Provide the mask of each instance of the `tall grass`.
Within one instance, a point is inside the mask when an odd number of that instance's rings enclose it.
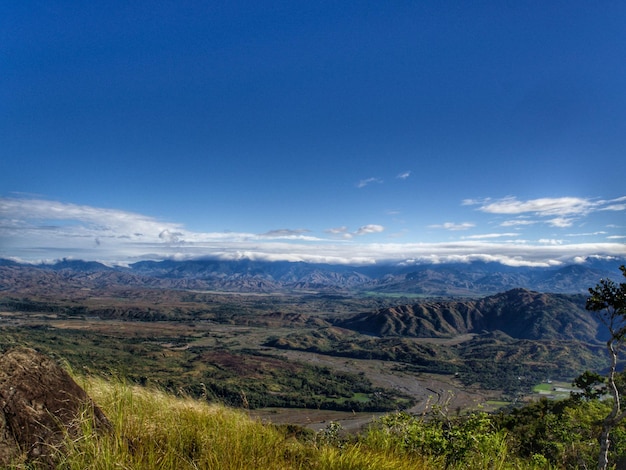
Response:
[[[407,435],[389,433],[389,429],[374,427],[359,437],[346,438],[337,433],[337,428],[308,438],[297,438],[283,428],[264,424],[249,417],[246,412],[195,399],[175,397],[164,392],[130,385],[120,381],[112,382],[97,378],[78,379],[88,393],[104,412],[112,423],[111,432],[99,432],[93,428],[87,412],[84,417],[82,438],[66,439],[57,468],[71,470],[104,469],[195,470],[201,469],[230,470],[266,469],[273,470],[432,470],[446,467],[450,469],[538,469],[547,467],[510,458],[503,435],[497,435],[452,464],[440,455],[417,452],[406,446]]]
[[[236,470],[261,468],[292,469],[309,468],[306,446],[277,428],[265,425],[249,418],[245,412],[188,398],[175,397],[161,391],[91,378],[84,385],[88,393],[102,409],[112,423],[114,431],[99,436],[88,424],[84,432],[84,437],[68,443],[69,450],[58,468],[75,470],[84,469],[213,469]]]

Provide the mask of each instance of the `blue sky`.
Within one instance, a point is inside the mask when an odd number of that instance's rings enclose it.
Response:
[[[0,5],[0,256],[28,261],[51,260],[66,257],[125,263],[137,260],[205,256],[345,262],[494,260],[513,265],[553,265],[592,256],[626,256],[626,5],[621,2],[394,2],[237,2],[122,2],[22,1]]]

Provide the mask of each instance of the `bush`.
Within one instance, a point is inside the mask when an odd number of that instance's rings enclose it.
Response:
[[[369,446],[403,454],[424,456],[446,467],[464,465],[471,463],[481,469],[483,463],[489,463],[489,468],[503,468],[508,451],[504,432],[497,431],[487,413],[479,412],[451,419],[440,409],[436,407],[427,415],[416,416],[403,412],[390,414],[378,419],[371,427],[364,440]]]

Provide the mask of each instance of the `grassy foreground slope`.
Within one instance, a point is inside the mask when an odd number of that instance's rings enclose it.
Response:
[[[153,389],[90,378],[79,380],[113,423],[113,434],[98,436],[86,426],[85,438],[69,444],[69,451],[62,459],[58,468],[69,469],[186,469],[357,469],[412,469],[429,468],[421,457],[394,456],[389,453],[354,445],[343,448],[303,430],[264,424],[249,417],[245,411],[190,398],[181,398]]]
[[[154,389],[107,381],[101,378],[79,378],[78,380],[113,423],[113,432],[98,436],[85,420],[83,438],[66,442],[66,451],[60,452],[57,469],[211,469],[230,470],[257,469],[426,470],[446,468],[451,469],[534,469],[574,468],[557,463],[564,454],[551,462],[537,452],[527,457],[518,455],[519,446],[501,426],[496,426],[494,418],[484,413],[475,413],[461,420],[444,416],[441,409],[432,409],[436,413],[428,420],[403,413],[389,414],[372,423],[369,429],[357,436],[342,437],[334,423],[317,433],[293,427],[264,424],[249,417],[246,411],[194,399],[176,397]],[[592,441],[579,434],[576,445],[589,449]],[[578,453],[571,462],[579,462],[583,455]],[[581,425],[581,414],[576,413],[575,422]],[[546,415],[545,402],[538,411],[542,414]],[[585,417],[589,411],[578,410]],[[575,447],[563,442],[564,447]]]

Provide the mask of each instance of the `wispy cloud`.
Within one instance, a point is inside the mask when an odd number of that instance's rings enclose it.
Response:
[[[476,240],[485,239],[508,238],[512,238],[519,237],[519,233],[487,233],[489,234],[483,234],[473,235],[467,236],[462,238],[467,239],[471,239]]]
[[[343,238],[348,239],[352,238],[356,236],[361,236],[374,233],[379,233],[384,231],[384,227],[382,225],[374,224],[370,224],[359,227],[356,231],[351,232],[348,228],[344,226],[328,229],[325,232],[334,235],[339,235]]]
[[[563,240],[553,239],[542,239],[538,240],[538,243],[546,245],[561,245],[563,244]]]
[[[576,219],[572,218],[560,217],[555,217],[555,218],[547,220],[547,222],[550,226],[554,227],[563,228],[571,227]]]
[[[379,233],[384,231],[384,227],[380,225],[374,224],[369,224],[359,228],[355,233],[355,235],[364,235],[374,233]]]
[[[519,217],[501,222],[499,226],[506,227],[523,226],[536,224],[541,222],[556,228],[569,228],[582,218],[599,211],[626,211],[626,197],[622,197],[608,200],[574,197],[542,198],[526,200],[519,200],[514,196],[501,199],[466,199],[461,204],[466,206],[475,205],[479,211],[489,214],[500,215],[515,215]]]
[[[595,232],[575,233],[571,233],[565,234],[565,236],[570,237],[586,237],[593,236],[604,235],[608,232],[602,231],[597,231]]]
[[[57,236],[65,238],[83,238],[97,235],[99,239],[124,237],[133,240],[147,240],[156,241],[168,238],[168,234],[182,234],[182,224],[161,221],[141,214],[113,209],[99,208],[83,205],[38,199],[0,198],[0,211],[1,223],[0,230],[11,227],[22,228],[31,233],[46,231],[49,236]]]
[[[477,199],[473,199],[470,198],[462,200],[461,205],[463,206],[467,206],[483,204],[491,199],[489,198]]]
[[[445,222],[447,223],[431,225],[430,224],[429,228],[434,228],[439,229],[439,228],[452,231],[460,231],[467,230],[476,226],[474,223],[467,222],[461,223]]]
[[[406,171],[397,175],[396,178],[400,179],[404,179],[402,180],[409,178],[410,174],[411,176],[411,171]]]
[[[483,200],[471,199],[467,199],[463,201],[462,205],[479,205],[478,210],[486,213],[515,215],[516,214],[533,214],[539,216],[565,216],[584,215],[594,211],[607,210],[617,211],[626,210],[626,197],[622,197],[609,200],[597,200],[589,198],[572,197],[544,198],[533,199],[525,201],[521,201],[514,197],[508,197],[503,199],[493,200],[488,198]]]
[[[362,188],[374,183],[376,183],[380,184],[384,181],[382,179],[375,177],[371,177],[366,179],[361,180],[356,184],[357,188]]]
[[[513,220],[508,220],[501,223],[500,224],[501,227],[506,227],[525,226],[529,226],[538,223],[538,221],[536,220],[522,219],[511,219]]]
[[[339,235],[343,234],[348,233],[348,227],[344,226],[340,226],[342,227],[338,227],[327,229],[326,232],[327,233],[335,235]]]
[[[240,232],[196,232],[188,230],[181,224],[131,212],[37,199],[0,198],[0,257],[34,261],[52,260],[67,257],[123,264],[145,259],[185,259],[209,256],[224,259],[282,260],[332,263],[365,264],[387,262],[413,263],[422,262],[467,262],[477,260],[498,262],[514,266],[551,266],[590,256],[626,256],[626,246],[620,238],[589,243],[570,243],[546,237],[535,243],[517,238],[511,233],[489,233],[453,242],[384,242],[368,242],[368,235],[376,235],[386,230],[382,225],[370,224],[351,230],[346,227],[335,227],[326,231],[329,237],[316,237],[305,229],[279,229],[260,234]],[[469,228],[474,225],[449,223],[437,227],[452,230],[456,228]]]
[[[275,229],[258,235],[259,238],[274,239],[308,240],[311,241],[320,240],[316,237],[307,235],[311,231],[307,229],[290,229],[284,228],[282,229]]]
[[[626,210],[626,203],[621,203],[617,204],[610,204],[600,209],[600,210],[607,211],[622,211]]]
[[[542,198],[524,201],[521,201],[514,197],[510,197],[494,201],[486,200],[484,203],[474,202],[480,204],[479,210],[483,212],[495,214],[509,214],[507,215],[530,213],[537,215],[556,215],[579,214],[587,213],[595,207],[597,207],[597,203],[587,199],[572,197],[550,198]]]

